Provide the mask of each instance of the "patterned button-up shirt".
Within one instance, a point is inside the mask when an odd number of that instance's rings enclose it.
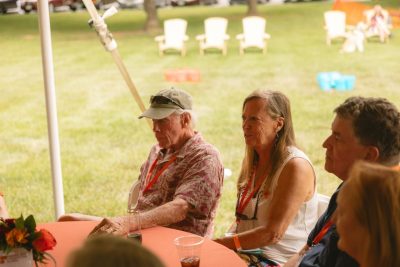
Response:
[[[189,209],[186,218],[182,221],[167,226],[203,236],[211,236],[213,232],[213,222],[221,193],[223,182],[223,167],[220,158],[219,153],[215,147],[205,142],[200,133],[197,133],[185,143],[181,149],[173,154],[166,153],[166,149],[162,149],[157,145],[153,146],[147,160],[141,167],[141,173],[139,177],[140,185],[140,189],[137,206],[138,209],[143,211],[152,209],[178,198],[185,200],[189,205]],[[148,190],[144,191],[149,182],[156,174],[175,154],[176,160],[164,170],[153,185]],[[151,172],[151,176],[146,179],[150,169],[156,159],[158,159],[153,170]]]

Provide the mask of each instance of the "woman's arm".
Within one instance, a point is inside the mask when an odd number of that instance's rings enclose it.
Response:
[[[6,204],[2,193],[0,193],[0,217],[4,218],[8,218],[9,216]]]
[[[251,249],[269,245],[279,242],[282,238],[286,230],[296,215],[303,202],[307,201],[313,196],[315,185],[314,172],[309,162],[301,158],[294,158],[287,163],[278,179],[278,183],[273,196],[266,219],[267,224],[239,234],[238,235],[242,249]],[[232,237],[225,237],[214,240],[217,242],[229,248],[234,249],[235,245]]]
[[[310,247],[306,244],[300,251],[293,255],[292,256],[285,264],[283,267],[298,267],[304,255],[309,249]]]

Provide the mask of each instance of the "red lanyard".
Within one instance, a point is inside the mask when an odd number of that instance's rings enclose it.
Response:
[[[321,230],[316,236],[313,240],[312,243],[312,245],[314,245],[318,244],[325,235],[332,225],[333,223],[334,222],[330,219],[329,219]]]
[[[147,185],[143,191],[143,193],[144,193],[150,189],[157,181],[160,175],[177,159],[176,155],[173,155],[167,163],[154,175],[153,179],[150,180],[151,177],[154,169],[158,161],[158,158],[156,158],[152,164],[148,173],[145,180],[147,184]]]
[[[238,208],[237,206],[236,212],[238,213],[242,213],[249,202],[254,195],[260,188],[264,180],[265,179],[260,179],[257,184],[247,198],[246,197],[248,191],[255,178],[255,169],[257,168],[254,168],[253,171],[252,176],[245,188],[239,201]]]

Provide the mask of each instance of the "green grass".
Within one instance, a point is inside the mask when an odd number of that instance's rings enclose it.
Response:
[[[188,55],[183,58],[176,54],[170,54],[160,58],[153,37],[143,33],[144,12],[135,10],[124,10],[108,20],[109,27],[115,36],[123,59],[145,103],[149,101],[149,96],[161,89],[174,85],[190,92],[193,96],[199,117],[198,130],[220,150],[225,167],[232,169],[233,176],[225,180],[223,194],[216,223],[216,235],[221,235],[232,222],[236,195],[235,184],[243,154],[243,142],[241,128],[241,104],[244,97],[257,88],[269,88],[283,91],[291,100],[297,141],[315,164],[320,192],[330,195],[340,181],[323,170],[324,154],[321,144],[329,132],[333,115],[332,110],[347,97],[354,95],[387,97],[399,107],[400,99],[399,29],[394,30],[394,37],[387,45],[376,42],[367,43],[365,53],[339,54],[341,43],[335,43],[330,47],[326,46],[322,20],[324,11],[330,9],[331,3],[306,3],[275,6],[259,6],[260,13],[267,19],[267,30],[272,36],[267,55],[252,52],[240,57],[235,35],[241,32],[241,19],[246,11],[245,5],[224,8],[204,7],[163,9],[158,12],[161,19],[179,17],[189,20],[188,34],[191,38],[188,44]],[[155,140],[145,121],[136,119],[140,112],[109,54],[104,51],[93,31],[87,27],[88,14],[84,12],[71,13],[52,13],[51,17],[59,127],[66,211],[111,216],[125,212],[128,191]],[[47,136],[47,128],[37,15],[31,14],[23,16],[0,16],[0,140],[0,189],[5,192],[11,215],[32,214],[41,222],[54,220],[51,177]],[[204,17],[221,16],[229,19],[230,38],[228,56],[224,57],[218,53],[209,53],[204,56],[199,55],[195,35],[202,33]],[[321,92],[316,82],[316,74],[322,71],[336,71],[357,76],[356,88],[349,92]],[[195,68],[201,72],[201,83],[171,84],[163,79],[164,70],[184,67]]]

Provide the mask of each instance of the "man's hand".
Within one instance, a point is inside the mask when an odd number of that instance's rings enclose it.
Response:
[[[127,233],[127,228],[126,217],[116,217],[112,218],[105,218],[91,231],[89,235],[102,234],[108,234],[123,235]]]
[[[167,225],[178,222],[184,220],[189,209],[189,204],[184,200],[180,198],[177,198],[172,201],[166,203],[158,207],[148,211],[141,213],[141,229],[157,226]],[[108,234],[123,235],[127,233],[128,221],[127,223],[128,217],[124,216],[119,217],[107,218],[102,219],[100,223],[91,231],[89,235],[100,234]],[[131,225],[129,226],[131,230],[135,230],[137,227],[137,225]]]

